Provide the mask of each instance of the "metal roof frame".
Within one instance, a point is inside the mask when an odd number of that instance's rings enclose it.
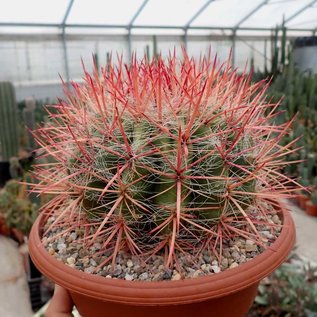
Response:
[[[310,7],[314,5],[317,1],[317,0],[314,0],[312,1],[300,9],[291,16],[287,18],[284,20],[284,24],[288,23],[290,21],[299,15],[303,12],[305,11]]]
[[[21,22],[23,23],[15,22],[0,22],[0,27],[35,27],[60,28],[64,35],[66,28],[104,28],[127,29],[130,37],[131,29],[166,29],[183,30],[186,37],[188,30],[220,30],[224,31],[226,30],[231,31],[234,33],[239,30],[250,31],[268,31],[272,30],[272,27],[241,27],[241,25],[255,13],[265,5],[269,3],[270,0],[265,0],[260,3],[238,22],[234,26],[230,27],[197,26],[190,26],[206,9],[214,0],[207,0],[198,11],[196,11],[188,21],[183,26],[151,25],[136,25],[134,23],[145,7],[150,0],[144,0],[127,25],[103,24],[89,24],[67,23],[67,20],[74,4],[76,0],[69,0],[64,16],[61,23],[33,23]],[[284,20],[283,25],[284,25],[299,15],[317,2],[317,0],[313,0],[300,9],[292,15]],[[286,28],[291,31],[303,31],[316,32],[316,28]]]
[[[215,1],[216,0],[208,0],[196,13],[192,16],[184,26],[184,29],[187,30],[194,21],[202,14],[211,3]]]
[[[259,4],[244,17],[234,26],[234,29],[237,30],[240,26],[243,23],[248,19],[261,8],[269,2],[269,0],[265,0],[263,1]]]

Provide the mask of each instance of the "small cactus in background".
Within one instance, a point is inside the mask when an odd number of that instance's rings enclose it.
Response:
[[[11,157],[17,157],[19,149],[19,132],[18,114],[16,101],[15,96],[15,91],[12,83],[8,82],[0,82],[0,160],[5,161],[9,161]]]
[[[34,176],[40,180],[33,188],[34,192],[56,195],[41,210],[56,217],[49,229],[55,226],[68,230],[80,227],[86,231],[85,241],[89,244],[102,239],[102,250],[111,250],[113,262],[121,249],[142,256],[149,256],[159,253],[166,254],[165,266],[170,267],[176,260],[178,253],[190,252],[195,253],[205,250],[216,253],[221,252],[222,240],[242,236],[261,244],[262,239],[255,225],[260,217],[265,222],[267,214],[278,208],[280,198],[291,196],[292,189],[287,187],[292,181],[279,172],[284,165],[281,158],[290,152],[290,145],[281,146],[279,142],[292,122],[279,125],[274,124],[276,105],[265,102],[265,92],[267,85],[263,82],[251,84],[249,76],[237,74],[231,67],[229,62],[221,67],[216,67],[216,62],[206,58],[197,64],[185,55],[181,62],[172,56],[166,63],[159,57],[151,62],[133,60],[131,65],[113,67],[109,64],[106,70],[102,69],[99,75],[96,69],[91,77],[85,70],[85,83],[81,85],[74,83],[71,91],[65,87],[67,99],[54,106],[57,113],[51,115],[51,122],[36,131],[35,136],[41,147],[54,158],[54,163],[36,166]]]
[[[33,150],[35,149],[35,144],[33,136],[31,132],[32,131],[34,130],[36,125],[35,120],[35,118],[36,102],[34,98],[27,98],[25,101],[25,107],[23,110],[23,119],[27,129],[28,129],[27,133],[28,149]]]

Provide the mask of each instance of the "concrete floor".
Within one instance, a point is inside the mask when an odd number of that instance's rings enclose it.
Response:
[[[11,240],[0,235],[0,316],[7,317],[31,317],[32,315],[26,278],[23,267],[20,253],[16,244]],[[300,209],[293,205],[289,205],[291,211],[295,222],[297,232],[296,253],[304,259],[314,264],[317,264],[317,249],[316,245],[317,235],[317,218],[308,216]]]
[[[317,265],[317,243],[316,245],[317,237],[317,217],[312,217],[307,215],[303,210],[298,207],[293,205],[289,205],[295,223],[296,229],[296,237],[295,252],[305,260],[306,260],[312,264]]]
[[[19,252],[17,244],[12,240],[2,236],[0,236],[0,307],[0,316],[7,317],[32,317],[32,312],[29,297],[28,286],[24,268],[22,262],[22,257]]]

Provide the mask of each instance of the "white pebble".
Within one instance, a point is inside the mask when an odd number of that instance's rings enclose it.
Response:
[[[95,268],[92,266],[89,267],[84,269],[84,273],[85,272],[90,274],[94,272]]]
[[[254,245],[246,244],[245,246],[246,252],[253,252],[257,251],[257,245],[252,244]]]
[[[133,262],[130,258],[127,262],[127,264],[126,264],[128,268],[131,268],[133,266]]]
[[[280,220],[278,216],[279,215],[275,215],[272,217],[272,221],[275,223],[273,224],[280,224]]]
[[[195,278],[199,277],[203,275],[203,272],[200,270],[198,270],[194,272],[193,277],[194,278]]]
[[[131,275],[127,273],[124,278],[125,278],[125,280],[129,281],[133,281],[134,279],[133,275]]]
[[[67,259],[67,263],[70,264],[74,264],[76,261],[76,259],[72,257],[68,257]]]
[[[90,261],[88,257],[84,257],[82,260],[82,262],[84,265],[88,265],[86,264],[90,263]]]
[[[149,276],[147,272],[143,272],[143,273],[139,275],[139,280],[148,280]]]
[[[228,259],[227,258],[223,258],[221,264],[224,268],[227,268],[228,266]]]
[[[252,240],[246,240],[246,245],[253,245],[256,243]]]
[[[219,266],[216,266],[215,265],[211,266],[211,267],[214,273],[219,273],[221,270]]]
[[[77,236],[77,233],[76,232],[72,232],[69,237],[71,241],[72,241],[76,240]]]
[[[97,266],[97,264],[95,260],[94,259],[90,259],[89,263],[91,264],[89,265],[96,266]]]
[[[181,279],[181,275],[178,273],[177,273],[173,275],[171,279],[172,280],[180,280]]]
[[[57,245],[57,249],[60,251],[67,249],[65,248],[67,247],[65,243],[60,243]]]
[[[237,267],[238,265],[238,263],[234,262],[230,265],[229,269],[230,268],[231,269]]]

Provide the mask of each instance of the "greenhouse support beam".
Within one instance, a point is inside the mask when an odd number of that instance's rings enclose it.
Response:
[[[184,37],[183,35],[184,42],[184,46],[186,51],[188,51],[188,31],[186,28],[184,31]]]
[[[127,35],[128,43],[128,49],[129,59],[131,62],[132,58],[132,44],[131,33],[131,29],[133,26],[133,24],[138,17],[141,13],[148,2],[150,0],[144,0],[143,2],[130,21],[127,27],[128,31],[128,37]]]
[[[65,35],[64,28],[63,31],[61,35],[62,39],[63,48],[63,52],[65,64],[65,68],[66,82],[68,86],[69,84],[70,78],[69,65],[68,61],[67,46]]]
[[[41,41],[45,42],[52,41],[60,41],[61,39],[60,33],[46,34],[33,34],[17,33],[13,34],[7,33],[9,34],[0,34],[0,43],[5,41],[9,42],[20,41]],[[74,34],[65,32],[65,35],[67,43],[70,41],[81,41],[85,40],[90,41],[111,41],[115,40],[126,41],[127,39],[126,34],[119,34],[121,35],[113,34],[86,34],[78,33]],[[225,34],[219,34],[193,35],[187,34],[188,41],[219,41],[228,40],[229,35]],[[239,35],[239,39],[247,41],[269,40],[271,38],[271,34],[268,33],[267,35],[254,35],[256,34],[248,35]],[[183,35],[167,34],[160,34],[162,35],[157,35],[158,39],[162,39],[165,41],[169,40],[173,41],[176,37],[183,41]],[[152,42],[153,34],[132,34],[132,39],[148,41]],[[288,34],[287,37],[289,39],[294,39],[298,36],[295,34]]]
[[[51,23],[27,23],[5,22],[0,22],[0,27],[51,27],[59,28],[63,26],[61,24]],[[68,23],[63,27],[68,28],[97,28],[95,29],[103,28],[128,29],[128,25],[103,24],[72,24]],[[184,26],[149,25],[132,25],[130,29],[167,29],[184,30]],[[187,30],[224,30],[233,31],[234,27],[225,27],[203,26],[189,26]],[[271,31],[273,27],[239,27],[238,31],[239,30],[246,31]],[[304,31],[311,32],[315,29],[311,28],[286,28],[290,31],[297,31],[299,32]]]
[[[234,67],[235,63],[235,59],[236,43],[236,30],[234,29],[232,33],[232,49],[231,53],[232,55],[231,62]]]
[[[157,58],[158,54],[157,42],[157,38],[155,34],[153,37],[153,57],[156,58]]]
[[[317,2],[317,0],[313,0],[296,12],[291,16],[284,20],[284,24],[288,23],[290,21],[306,10],[310,7]]]
[[[132,18],[128,25],[128,28],[131,29],[131,28],[133,25],[133,24],[138,17],[141,13],[146,5],[149,1],[150,0],[144,0],[143,2],[137,11]]]
[[[128,56],[130,61],[132,61],[132,45],[131,32],[131,28],[130,30],[129,28],[127,37],[128,45],[128,54],[129,54]]]
[[[62,27],[64,27],[66,23],[71,10],[74,2],[74,0],[70,0],[70,2],[69,3],[66,11],[62,21]]]
[[[240,26],[242,24],[248,19],[261,8],[268,3],[268,0],[265,0],[262,2],[252,10],[244,17],[234,26],[234,29],[238,29]]]
[[[216,0],[208,0],[197,12],[193,15],[185,25],[184,28],[185,30],[188,29],[194,20],[196,20],[211,3],[215,1]]]

